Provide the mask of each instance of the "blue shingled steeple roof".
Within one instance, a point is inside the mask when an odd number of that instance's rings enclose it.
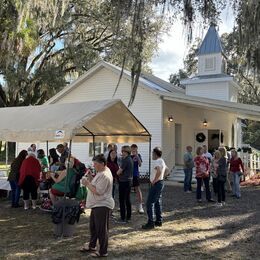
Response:
[[[200,47],[198,53],[198,55],[202,55],[214,53],[222,53],[223,51],[220,39],[218,34],[214,25],[211,25]]]

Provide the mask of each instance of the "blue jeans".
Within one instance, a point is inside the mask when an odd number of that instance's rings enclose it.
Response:
[[[9,181],[10,183],[12,194],[11,193],[12,197],[12,206],[17,206],[19,205],[19,201],[20,197],[21,189],[18,185],[18,182],[14,181]]]
[[[233,195],[234,195],[239,198],[241,197],[240,188],[240,172],[234,172],[232,173],[233,177],[233,182],[232,189]]]
[[[154,224],[154,221],[153,214],[155,210],[156,220],[158,222],[162,222],[162,199],[161,201],[163,187],[164,187],[163,181],[158,181],[150,188],[146,204],[147,209],[148,221],[149,224]]]
[[[203,181],[205,186],[206,192],[206,199],[209,200],[211,199],[211,194],[209,186],[209,177],[205,178],[196,178],[197,180],[197,192],[196,190],[197,196],[196,195],[197,199],[197,200],[201,199],[201,189],[202,183]]]
[[[184,181],[184,191],[191,191],[192,189],[191,185],[192,177],[192,168],[188,168],[184,169],[185,176]]]

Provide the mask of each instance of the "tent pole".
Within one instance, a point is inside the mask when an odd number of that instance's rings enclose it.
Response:
[[[66,191],[68,183],[68,180],[69,168],[71,155],[72,141],[70,138],[69,145],[69,151],[67,163],[66,174],[64,193],[63,199],[65,202],[66,198]],[[62,216],[62,238],[63,236],[64,227],[65,217],[65,206],[63,203]]]
[[[46,141],[46,149],[47,159],[49,156],[49,148],[48,141]]]
[[[150,181],[151,169],[151,135],[149,138],[149,179]]]
[[[93,135],[93,152],[94,158],[96,154],[95,153],[95,135]]]
[[[6,163],[5,164],[7,165],[5,165],[7,169],[8,159],[8,141],[5,142],[6,146]]]

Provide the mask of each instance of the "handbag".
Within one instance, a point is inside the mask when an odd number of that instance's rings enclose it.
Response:
[[[238,174],[238,176],[243,176],[244,174],[241,170]]]

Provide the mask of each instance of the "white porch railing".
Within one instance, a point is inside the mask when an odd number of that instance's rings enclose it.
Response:
[[[246,178],[249,178],[255,174],[259,172],[260,172],[260,154],[254,152],[250,154],[249,153],[239,152],[238,154],[242,161],[244,165],[245,171],[247,175]]]

